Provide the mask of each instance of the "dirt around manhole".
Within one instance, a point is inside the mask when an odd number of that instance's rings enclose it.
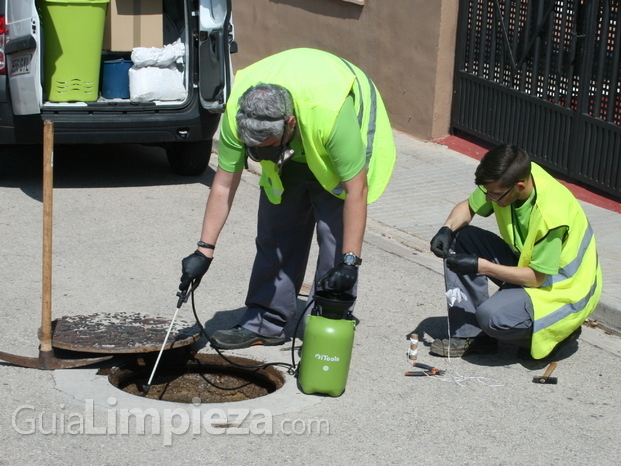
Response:
[[[146,398],[181,403],[217,403],[241,401],[265,396],[281,388],[284,383],[284,376],[274,367],[260,368],[242,368],[229,363],[216,355],[197,354],[191,360],[167,361],[159,365]],[[154,365],[150,364],[141,366],[133,361],[110,370],[109,380],[112,385],[128,393],[143,397],[143,390],[149,379]],[[226,356],[236,364],[249,366],[260,364],[260,361],[237,357]]]

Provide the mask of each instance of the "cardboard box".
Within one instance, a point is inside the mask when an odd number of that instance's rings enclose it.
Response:
[[[135,47],[163,47],[163,15],[162,0],[110,0],[106,21],[104,36],[103,49],[113,51],[130,51]]]

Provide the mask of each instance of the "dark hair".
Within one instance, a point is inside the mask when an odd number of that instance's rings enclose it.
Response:
[[[495,147],[485,154],[475,172],[475,184],[481,186],[496,182],[500,180],[503,187],[511,186],[519,181],[526,180],[530,176],[531,168],[530,158],[523,150],[516,146],[511,144],[504,144]]]

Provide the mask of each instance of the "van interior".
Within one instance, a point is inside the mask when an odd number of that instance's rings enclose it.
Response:
[[[8,72],[13,101],[13,112],[17,115],[39,114],[42,108],[50,107],[54,112],[58,107],[93,106],[103,109],[130,104],[136,109],[145,106],[182,106],[198,87],[201,106],[215,113],[223,111],[231,80],[229,53],[234,53],[233,30],[230,21],[231,0],[0,0],[6,2],[6,44],[4,52],[9,56]],[[118,84],[120,77],[129,78],[130,84],[124,84],[125,93],[117,91],[124,88]],[[127,68],[120,73],[118,62]],[[141,51],[139,62],[133,55]],[[115,92],[107,94],[111,86]]]
[[[111,105],[117,107],[126,104],[134,106],[169,106],[182,105],[188,97],[189,78],[187,70],[190,63],[190,47],[184,47],[189,43],[187,27],[190,14],[186,7],[189,3],[184,0],[110,0],[107,6],[105,30],[102,46],[97,100],[86,102],[51,98],[43,91],[43,108],[75,106],[103,107]],[[152,66],[150,71],[155,71],[175,73],[184,90],[172,95],[138,97],[122,91],[124,82],[129,86],[127,74],[148,71],[131,63],[133,50],[141,49],[149,55],[156,57],[176,42],[185,51],[175,63],[172,70],[167,67],[156,70]],[[138,80],[144,86],[160,86],[160,94],[166,94],[166,82],[161,81],[161,76],[151,73]],[[128,9],[133,7],[137,14],[127,15]],[[44,39],[42,54],[46,53]],[[41,26],[45,38],[45,24]],[[46,74],[43,68],[41,75]],[[43,58],[40,63],[46,63]],[[130,72],[129,67],[134,67]]]

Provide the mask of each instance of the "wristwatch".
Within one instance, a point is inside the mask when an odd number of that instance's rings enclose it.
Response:
[[[353,252],[348,252],[343,255],[343,263],[347,265],[353,265],[357,266],[361,264],[362,263],[362,259],[354,254]]]

